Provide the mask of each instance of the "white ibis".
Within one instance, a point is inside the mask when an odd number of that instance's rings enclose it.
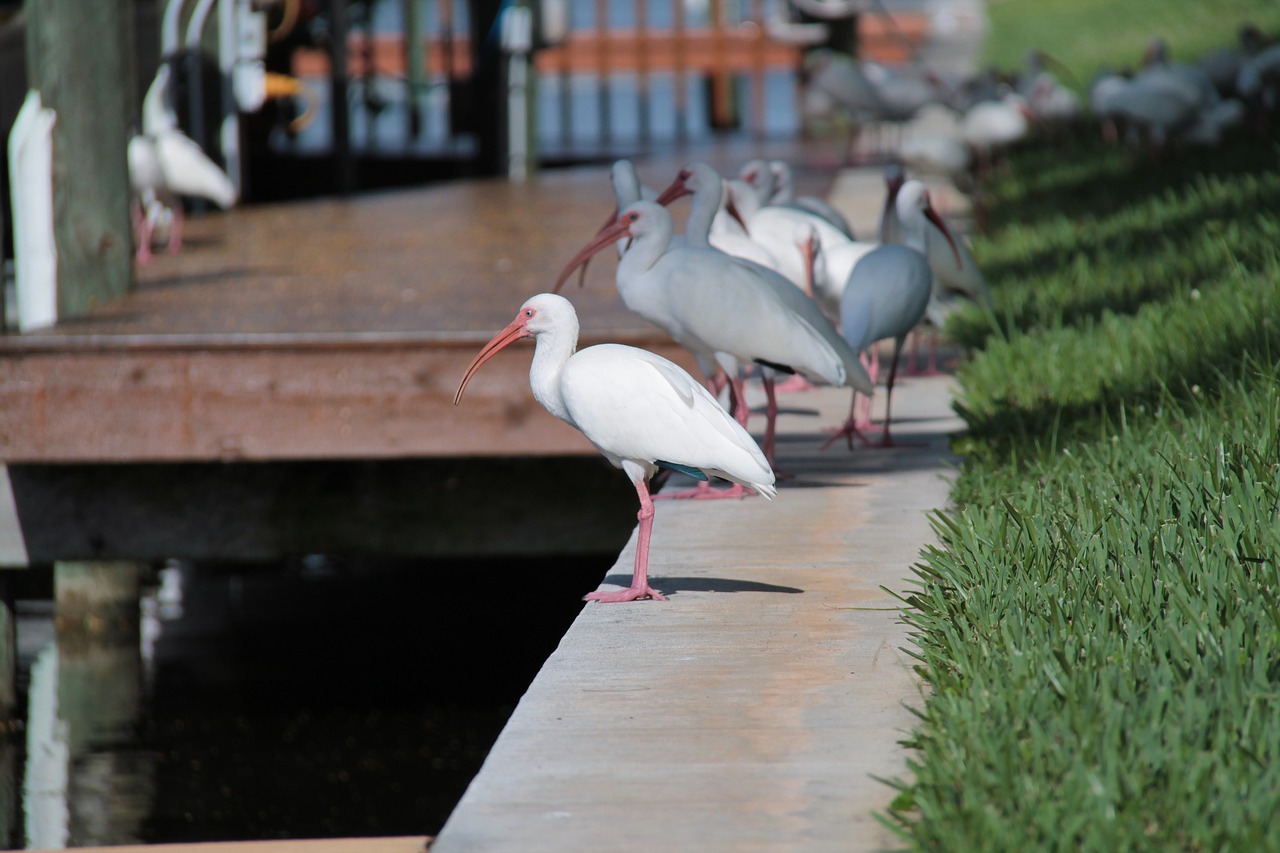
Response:
[[[961,119],[961,134],[974,153],[981,172],[989,165],[992,157],[1001,150],[1025,137],[1029,132],[1034,115],[1023,97],[1013,92],[1005,92],[999,100],[979,102],[970,108]]]
[[[1239,122],[1243,115],[1243,106],[1232,100],[1223,100],[1208,75],[1200,67],[1169,61],[1167,44],[1156,38],[1147,48],[1144,69],[1132,78],[1105,77],[1096,82],[1091,101],[1095,113],[1107,120],[1122,120],[1130,125],[1131,129],[1145,133],[1149,145],[1158,150],[1174,135],[1191,142],[1210,144],[1215,143],[1224,128]]]
[[[535,398],[551,414],[579,430],[610,462],[630,477],[639,498],[637,545],[632,583],[626,590],[589,592],[586,601],[623,602],[647,598],[663,600],[664,596],[647,583],[650,536],[655,512],[648,481],[663,466],[706,480],[712,476],[729,480],[770,499],[776,495],[774,475],[755,441],[696,380],[673,362],[644,350],[616,344],[599,344],[576,352],[579,324],[572,304],[561,296],[543,292],[523,304],[514,320],[494,337],[471,362],[453,399],[457,406],[470,379],[484,363],[509,344],[526,337],[534,337],[535,349],[530,370],[530,385]]]
[[[924,317],[933,288],[932,275],[923,249],[927,225],[935,225],[954,246],[949,229],[934,210],[927,190],[917,181],[907,181],[899,192],[896,204],[907,245],[882,244],[857,262],[842,293],[840,306],[841,334],[855,351],[861,351],[884,339],[893,338],[894,348],[886,390],[886,411],[881,446],[893,446],[890,434],[891,398],[901,349],[907,335]],[[855,390],[848,420],[823,447],[843,436],[851,449],[853,436],[860,434],[861,424],[857,417],[857,394]],[[954,259],[959,263],[958,249]]]
[[[681,170],[671,184],[657,198],[658,203],[665,205],[690,192],[694,196],[686,222],[684,236],[687,245],[706,248],[713,247],[729,255],[772,269],[778,269],[778,261],[766,248],[750,238],[746,231],[736,207],[728,203],[729,198],[725,183],[711,165],[696,162]],[[722,215],[734,224],[715,227],[716,219]]]
[[[845,216],[826,200],[816,196],[796,194],[794,172],[790,164],[783,160],[775,159],[764,165],[772,176],[772,192],[767,201],[768,204],[799,209],[821,217],[850,239],[854,239],[853,231]],[[750,175],[755,175],[758,167],[764,161],[752,161],[744,166],[739,176],[752,183]],[[750,169],[750,174],[743,174]]]
[[[136,197],[135,220],[139,233],[138,260],[144,262],[150,258],[152,234],[158,205],[164,205],[172,211],[168,248],[171,253],[180,250],[183,219],[181,196],[203,197],[225,209],[234,205],[238,194],[235,186],[225,173],[207,156],[199,146],[178,128],[176,117],[165,103],[169,84],[170,68],[166,61],[160,67],[144,99],[142,133],[132,136],[128,145],[128,161],[131,186]]]
[[[751,238],[764,246],[778,259],[779,269],[792,283],[801,284],[807,274],[803,257],[795,251],[795,247],[814,235],[820,245],[823,262],[814,272],[814,292],[822,293],[826,288],[839,285],[844,278],[830,271],[834,268],[839,271],[843,256],[840,247],[855,242],[837,228],[821,217],[806,210],[776,205],[763,205],[745,218]]]
[[[873,391],[871,380],[855,354],[808,297],[778,274],[709,247],[671,245],[673,226],[670,214],[661,205],[640,201],[623,211],[614,225],[602,231],[569,262],[556,283],[557,290],[578,265],[615,240],[628,235],[635,242],[619,262],[616,275],[617,290],[628,308],[661,328],[692,352],[709,380],[719,365],[730,378],[738,420],[745,425],[748,413],[738,369],[740,364],[755,364],[781,372],[801,374],[814,383]],[[764,449],[771,459],[776,405],[771,403]]]
[[[621,159],[614,162],[611,168],[611,182],[615,199],[615,207],[605,224],[610,225],[616,219],[617,213],[638,200],[655,201],[659,193],[641,182],[633,163],[627,159]],[[624,253],[627,241],[621,239],[618,243],[619,258]]]

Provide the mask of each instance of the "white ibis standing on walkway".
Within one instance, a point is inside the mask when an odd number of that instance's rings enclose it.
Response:
[[[647,581],[650,535],[655,512],[648,483],[660,467],[673,468],[702,479],[713,476],[727,479],[770,499],[776,495],[774,475],[755,441],[696,380],[673,362],[644,350],[616,344],[600,344],[575,352],[579,328],[576,312],[566,298],[543,292],[523,304],[514,320],[491,340],[470,364],[453,399],[457,406],[468,383],[481,365],[506,346],[525,337],[534,337],[535,347],[529,379],[535,399],[551,414],[579,430],[615,466],[621,468],[634,484],[640,503],[634,573],[629,589],[593,592],[584,597],[589,601],[623,602],[646,598],[664,599]]]

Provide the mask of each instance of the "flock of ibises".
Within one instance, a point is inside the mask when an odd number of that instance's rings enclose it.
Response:
[[[669,360],[639,348],[604,343],[576,351],[579,324],[572,303],[555,292],[534,295],[474,359],[456,391],[456,405],[477,369],[504,347],[529,336],[536,342],[529,378],[534,396],[550,413],[576,428],[632,481],[641,502],[633,581],[627,589],[593,591],[586,599],[610,603],[663,597],[648,584],[647,562],[654,509],[649,480],[662,468],[675,469],[700,481],[695,488],[662,497],[720,498],[776,494],[776,393],[779,380],[851,389],[853,402],[848,418],[829,441],[867,439],[878,341],[895,342],[886,385],[886,410],[879,445],[890,445],[889,406],[902,343],[949,290],[985,300],[985,286],[972,258],[934,208],[928,189],[895,166],[888,167],[879,241],[855,241],[841,217],[819,199],[793,196],[790,168],[783,162],[750,161],[728,182],[707,163],[691,163],[659,194],[643,186],[629,160],[614,164],[612,176],[618,215],[569,261],[555,284],[556,291],[598,251],[617,251],[616,287],[626,307],[662,329],[691,352],[703,375],[700,381]],[[743,385],[748,372],[758,375],[767,398],[765,434],[761,445],[746,431],[749,410]],[[678,233],[668,206],[685,195],[691,198],[682,233]],[[730,481],[729,489],[712,488],[712,477]],[[718,400],[727,385],[728,409]]]
[[[536,342],[529,376],[533,395],[549,412],[577,429],[632,481],[641,502],[634,572],[630,588],[592,592],[585,598],[603,603],[663,598],[648,582],[648,553],[654,510],[649,480],[661,469],[673,469],[699,480],[697,488],[661,496],[708,498],[776,495],[776,390],[815,384],[852,390],[850,416],[828,441],[869,441],[871,400],[879,367],[877,343],[893,341],[879,445],[892,445],[889,424],[893,386],[904,339],[923,322],[939,327],[956,300],[988,301],[985,283],[972,256],[935,210],[927,187],[904,171],[940,172],[959,183],[985,167],[998,149],[1018,141],[1037,123],[1063,124],[1083,111],[1079,98],[1051,74],[1048,54],[1033,50],[1021,76],[980,75],[947,93],[949,107],[961,111],[960,133],[949,138],[914,137],[899,144],[897,161],[885,170],[885,202],[876,241],[856,240],[842,216],[820,199],[795,195],[790,167],[782,162],[751,161],[727,181],[706,163],[690,163],[660,194],[642,184],[631,162],[618,161],[611,170],[617,215],[567,264],[554,292],[595,254],[611,247],[618,255],[616,285],[624,304],[690,350],[703,375],[697,380],[671,361],[637,348],[606,343],[577,350],[578,320],[572,304],[556,292],[534,295],[474,359],[456,391],[455,406],[481,364],[508,345],[529,336]],[[1109,139],[1161,145],[1170,140],[1213,144],[1224,129],[1252,115],[1263,119],[1280,105],[1280,48],[1249,25],[1240,30],[1240,46],[1216,51],[1195,64],[1172,62],[1163,41],[1153,40],[1138,72],[1099,74],[1090,87],[1090,107]],[[162,66],[144,102],[143,128],[128,147],[141,261],[150,253],[152,230],[169,209],[172,250],[180,239],[181,195],[203,196],[226,208],[235,202],[234,186],[180,130],[167,100],[168,66]],[[941,96],[940,82],[926,74],[914,81],[834,55],[816,51],[806,69],[806,107],[846,110],[854,124],[905,121]],[[745,378],[756,374],[766,394],[766,428],[760,445],[747,431]],[[680,234],[667,206],[686,195],[692,199]],[[729,489],[711,487],[712,477],[732,483]],[[727,386],[728,408],[718,402]]]
[[[577,351],[578,320],[571,302],[554,292],[534,295],[474,359],[455,393],[456,406],[475,372],[498,351],[526,337],[536,342],[529,378],[534,396],[549,412],[577,429],[633,482],[641,505],[632,585],[588,594],[587,600],[616,603],[663,596],[648,584],[648,553],[654,510],[649,480],[666,467],[699,479],[697,488],[661,497],[776,496],[776,394],[779,380],[852,389],[850,416],[828,441],[866,439],[880,341],[893,340],[880,445],[890,445],[891,399],[901,350],[907,335],[928,319],[938,326],[954,298],[987,302],[986,286],[972,256],[935,210],[925,184],[907,179],[902,163],[955,178],[980,172],[998,149],[1018,141],[1037,123],[1065,125],[1083,114],[1079,98],[1050,73],[1047,53],[1032,51],[1025,75],[998,83],[992,74],[970,81],[960,135],[944,145],[919,142],[899,148],[899,160],[885,169],[886,198],[877,241],[856,241],[841,215],[820,199],[796,197],[787,163],[752,161],[727,181],[706,163],[691,163],[660,194],[642,185],[630,161],[616,162],[612,174],[617,216],[566,264],[555,291],[595,254],[613,246],[619,257],[615,281],[623,303],[691,351],[703,375],[701,382],[670,361],[642,349],[606,343]],[[1262,121],[1280,105],[1280,45],[1269,45],[1255,27],[1241,27],[1239,47],[1218,50],[1194,64],[1172,62],[1164,41],[1152,40],[1136,73],[1100,73],[1089,88],[1090,108],[1108,140],[1161,147],[1168,143],[1215,144],[1224,130],[1253,116]],[[860,121],[903,121],[921,106],[892,105],[887,75],[820,53],[807,70],[807,98],[816,91]],[[767,398],[765,432],[760,445],[748,434],[744,376],[757,373]],[[683,233],[678,233],[667,206],[687,194],[691,201]],[[712,477],[730,481],[730,489],[711,488]],[[872,99],[859,105],[851,100],[870,92]],[[728,408],[718,401],[727,384]]]
[[[1255,24],[1240,25],[1236,43],[1218,48],[1190,62],[1176,61],[1166,40],[1154,36],[1131,69],[1100,69],[1086,85],[1044,49],[1028,50],[1022,68],[1012,71],[991,66],[970,77],[950,80],[920,64],[889,67],[825,50],[812,51],[805,60],[803,112],[810,121],[841,119],[849,125],[848,157],[864,129],[899,128],[933,107],[955,115],[954,130],[912,134],[893,144],[901,161],[914,169],[942,173],[962,186],[983,174],[999,151],[1038,130],[1058,131],[1088,116],[1100,123],[1107,140],[1159,150],[1169,144],[1216,145],[1228,129],[1253,120],[1261,124],[1280,107],[1280,40],[1267,36]]]

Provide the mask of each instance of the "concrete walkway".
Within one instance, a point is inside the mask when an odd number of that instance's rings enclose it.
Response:
[[[905,754],[898,742],[911,728],[920,696],[896,599],[882,588],[905,591],[922,545],[932,540],[928,512],[947,503],[947,435],[961,426],[949,409],[950,378],[907,379],[895,401],[899,439],[923,445],[890,450],[819,450],[823,427],[841,422],[849,401],[844,393],[826,389],[784,397],[780,465],[792,473],[776,501],[659,502],[651,555],[653,581],[669,601],[587,606],[535,680],[433,847],[434,851],[698,850],[707,851],[879,850],[895,846],[893,836],[872,815],[886,808],[895,792],[875,779],[902,776]],[[635,540],[620,557],[605,583],[628,583]]]

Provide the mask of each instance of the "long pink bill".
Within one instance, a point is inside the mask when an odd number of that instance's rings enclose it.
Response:
[[[671,184],[655,199],[656,203],[665,206],[669,205],[676,200],[686,195],[692,194],[692,191],[688,189],[685,182],[690,177],[691,173],[687,170],[681,170]]]
[[[595,238],[572,258],[560,274],[551,292],[558,293],[565,282],[579,265],[583,264],[590,258],[604,248],[624,236],[631,237],[629,229],[632,219],[629,215],[625,214],[614,223],[598,232]]]
[[[924,210],[924,214],[944,235],[952,249],[958,268],[963,269],[964,264],[955,241],[950,231],[945,222],[937,213],[933,208],[931,202],[926,198],[926,204]]]
[[[896,209],[896,201],[900,190],[903,184],[903,178],[896,178],[890,181],[886,181],[886,196],[884,205],[881,216],[881,223],[886,222]],[[885,237],[884,228],[882,224],[881,235],[882,242]]]
[[[590,257],[581,263],[578,279],[578,288],[583,288],[585,284],[585,278],[589,267]],[[616,205],[596,234],[602,233],[606,229],[613,225],[618,215],[618,211]],[[628,248],[631,243],[627,243]]]
[[[453,398],[453,403],[456,407],[460,402],[466,387],[472,377],[484,363],[505,347],[522,338],[531,336],[525,325],[525,317],[520,316],[497,334],[476,356],[467,369]]]

